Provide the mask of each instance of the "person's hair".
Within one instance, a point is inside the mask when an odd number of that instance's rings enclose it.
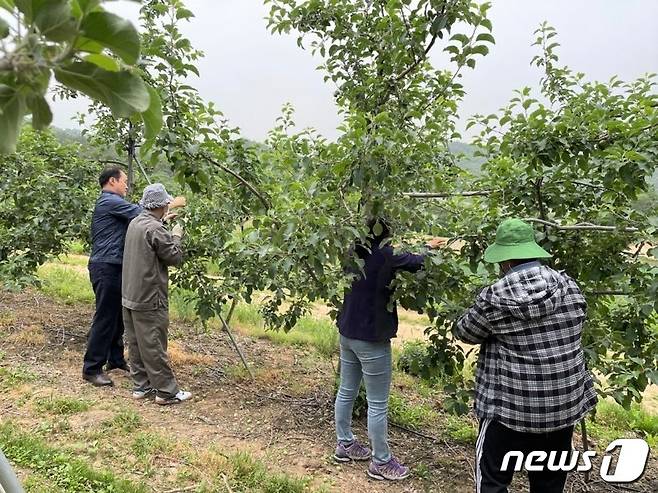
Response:
[[[355,251],[359,258],[363,259],[370,254],[370,250],[378,247],[385,240],[391,237],[391,231],[389,226],[385,219],[376,217],[371,219],[367,222],[369,232],[365,243],[357,242],[355,246]],[[379,229],[381,226],[381,230],[377,235],[375,229]]]
[[[118,180],[120,177],[123,171],[121,167],[115,165],[106,167],[105,167],[99,176],[99,183],[101,187],[105,186],[109,182],[110,178],[114,178]]]

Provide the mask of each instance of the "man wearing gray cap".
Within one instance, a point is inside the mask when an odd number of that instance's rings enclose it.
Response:
[[[167,353],[168,324],[168,267],[181,265],[183,254],[181,246],[182,228],[178,223],[170,232],[163,226],[162,219],[167,213],[169,205],[173,199],[159,182],[145,187],[140,204],[144,211],[129,224],[125,240],[122,285],[123,316],[130,359],[131,376],[134,383],[133,397],[139,400],[155,393],[155,403],[162,405],[174,404],[190,399],[191,393],[180,390],[170,365]]]

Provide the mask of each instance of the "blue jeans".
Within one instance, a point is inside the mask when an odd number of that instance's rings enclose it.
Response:
[[[348,444],[354,441],[354,437],[351,427],[353,406],[358,394],[362,377],[365,383],[368,408],[368,434],[373,452],[373,460],[380,465],[392,459],[387,439],[388,424],[387,417],[392,372],[391,341],[379,342],[371,342],[347,338],[340,335],[340,384],[335,403],[335,417],[337,438],[340,443]]]

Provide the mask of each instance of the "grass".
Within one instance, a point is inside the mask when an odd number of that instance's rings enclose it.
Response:
[[[20,366],[12,367],[0,366],[0,389],[5,390],[27,383],[32,382],[37,380],[37,375],[28,370],[25,369]]]
[[[65,396],[61,397],[56,397],[52,396],[46,397],[39,397],[34,399],[34,405],[37,410],[42,412],[46,412],[58,415],[70,415],[86,411],[90,409],[92,402],[88,400]]]
[[[406,398],[394,392],[390,394],[389,403],[389,419],[394,423],[414,429],[425,427],[437,421],[439,417],[438,413],[425,403],[418,404],[409,402]]]
[[[172,443],[167,439],[157,434],[146,432],[138,432],[133,439],[131,446],[132,451],[139,459],[143,461],[147,460],[150,456],[170,451],[172,448]]]
[[[93,303],[95,299],[92,288],[87,275],[82,273],[77,269],[73,267],[54,263],[47,263],[38,268],[37,274],[42,283],[41,287],[41,291],[53,298],[66,304],[83,303]]]
[[[88,492],[101,493],[146,493],[145,487],[118,478],[111,472],[94,468],[87,462],[75,457],[59,448],[48,445],[45,439],[36,434],[22,431],[12,423],[5,422],[0,425],[0,446],[7,457],[14,465],[31,471],[34,475],[25,483],[29,487],[28,491]]]
[[[141,427],[142,423],[142,417],[136,412],[132,410],[121,410],[111,419],[104,422],[102,426],[122,431],[126,433],[130,433]]]
[[[445,421],[444,428],[447,435],[453,440],[460,443],[469,444],[475,444],[476,440],[477,440],[478,430],[477,424],[472,419],[467,416],[459,416],[447,415]]]
[[[243,453],[239,453],[227,456],[227,465],[231,474],[231,479],[227,480],[234,490],[258,493],[302,493],[306,491],[310,481],[310,478],[298,478],[280,473],[273,473],[267,470],[263,463],[252,458],[249,454]]]
[[[329,357],[337,353],[338,346],[338,332],[335,326],[330,320],[308,316],[302,317],[294,328],[287,333],[282,330],[272,330],[265,327],[263,318],[256,304],[239,303],[234,310],[231,322],[231,326],[241,333],[251,337],[270,341],[277,344],[293,346],[313,347],[323,356]],[[170,290],[170,315],[173,320],[191,323],[200,323],[195,313],[193,293],[175,287]],[[208,327],[213,330],[222,330],[221,322],[213,319],[209,321]]]
[[[647,412],[638,405],[633,405],[630,410],[626,410],[618,404],[608,400],[603,400],[597,406],[597,412],[594,420],[588,420],[587,426],[590,434],[601,441],[600,445],[604,447],[613,440],[638,434],[644,438],[652,448],[658,447],[658,415]]]
[[[78,255],[89,255],[88,249],[89,247],[85,245],[80,241],[77,240],[73,240],[68,243],[68,251],[73,254]]]
[[[268,340],[276,344],[292,346],[309,347],[316,349],[319,354],[325,357],[330,357],[336,354],[338,350],[338,332],[333,322],[328,320],[309,316],[302,317],[294,328],[288,332],[281,330],[273,330],[265,328],[263,320],[256,306],[241,303],[236,306],[233,317],[235,328],[241,333],[255,338]]]

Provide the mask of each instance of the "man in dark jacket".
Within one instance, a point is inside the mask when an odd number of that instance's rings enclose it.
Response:
[[[96,300],[96,309],[88,339],[83,366],[83,378],[96,386],[112,385],[112,381],[102,368],[107,362],[107,370],[117,369],[129,370],[124,355],[123,333],[124,329],[121,313],[121,273],[125,235],[129,222],[141,212],[140,207],[125,200],[128,187],[127,176],[119,167],[113,166],[103,170],[99,178],[99,183],[102,189],[101,194],[96,203],[92,219],[91,232],[92,248],[88,266],[90,277]]]
[[[537,259],[551,257],[535,241],[533,227],[518,219],[508,219],[498,227],[495,243],[485,251],[484,261],[500,264],[502,278],[481,291],[474,304],[454,326],[454,335],[468,344],[481,344],[476,375],[475,411],[480,421],[480,431],[476,446],[476,493],[506,493],[513,476],[515,464],[503,470],[503,459],[508,452],[519,451],[526,456],[533,451],[544,452],[547,457],[557,456],[557,463],[563,454],[570,451],[574,424],[596,405],[596,396],[591,375],[587,371],[581,343],[581,335],[587,308],[586,302],[576,283],[569,276],[541,264]],[[542,470],[528,471],[531,493],[562,493],[567,475],[563,470],[551,471],[544,458]]]

